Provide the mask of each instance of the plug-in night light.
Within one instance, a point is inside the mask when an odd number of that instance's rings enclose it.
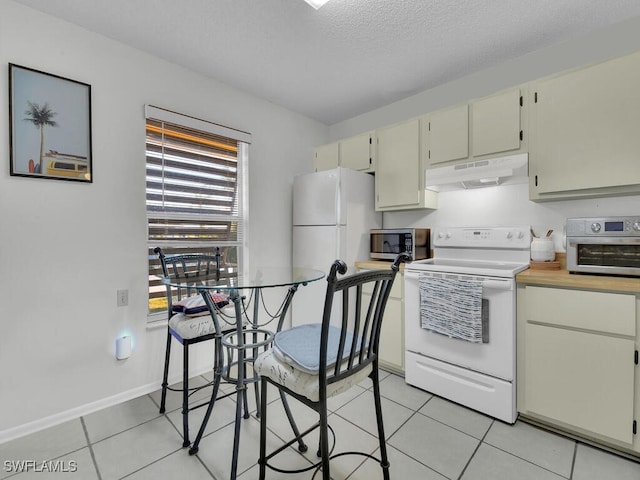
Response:
[[[116,339],[116,359],[121,360],[125,359],[129,357],[131,353],[131,336],[123,336]]]

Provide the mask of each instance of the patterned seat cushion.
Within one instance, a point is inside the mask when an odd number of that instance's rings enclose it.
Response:
[[[176,313],[184,313],[185,315],[196,316],[205,316],[209,314],[207,306],[201,294],[198,294],[183,298],[172,305],[172,311]],[[222,308],[229,304],[229,299],[228,295],[214,292],[209,292],[214,305],[219,308]]]
[[[172,316],[169,321],[169,327],[183,339],[193,339],[202,336],[215,333],[215,327],[210,315],[191,316],[181,313],[177,313]],[[228,324],[229,320],[219,317],[220,327],[225,332],[234,329],[235,325]],[[235,313],[233,304],[222,309],[223,313],[231,318],[235,318]]]
[[[270,378],[275,382],[286,387],[292,391],[313,401],[319,401],[319,377],[317,373],[314,374],[306,372],[283,360],[276,355],[273,348],[260,354],[256,359],[254,365],[254,369],[260,376],[264,376]],[[331,384],[327,386],[327,398],[332,397],[348,390],[366,378],[372,372],[372,365],[369,365],[355,374],[340,381]]]

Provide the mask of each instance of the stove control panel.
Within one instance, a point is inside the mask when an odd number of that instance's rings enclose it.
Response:
[[[529,249],[531,241],[530,226],[503,226],[481,227],[444,227],[434,229],[433,240],[434,247],[486,248],[513,249]]]

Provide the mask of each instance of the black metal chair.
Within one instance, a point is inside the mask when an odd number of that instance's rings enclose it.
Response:
[[[347,268],[344,262],[337,260],[333,263],[328,277],[322,324],[303,325],[279,332],[274,337],[272,348],[258,356],[255,362],[255,369],[261,377],[261,386],[260,479],[264,480],[267,467],[282,473],[296,473],[321,467],[324,480],[330,480],[330,459],[340,455],[359,454],[380,462],[385,480],[389,480],[389,469],[380,398],[378,363],[378,352],[381,325],[388,297],[401,262],[411,259],[407,254],[400,254],[388,270],[366,271],[339,278],[338,273],[345,275]],[[329,448],[329,433],[327,405],[328,398],[343,392],[368,377],[372,380],[380,450],[380,459],[363,452],[343,452],[334,455]],[[319,413],[319,422],[301,434],[294,431],[295,438],[267,455],[266,450],[267,406],[267,387],[269,383]],[[296,470],[286,470],[275,467],[268,462],[274,457],[298,441],[300,452],[308,449],[301,438],[319,428],[319,455],[321,461],[312,466]],[[339,308],[334,308],[334,302],[339,304]]]
[[[189,400],[192,395],[203,388],[209,387],[210,384],[189,388],[189,347],[194,344],[215,339],[224,333],[235,329],[235,314],[231,313],[231,321],[227,324],[220,325],[219,321],[214,322],[209,312],[208,307],[200,302],[197,308],[203,310],[202,315],[191,315],[175,310],[174,296],[180,304],[182,300],[194,299],[198,302],[201,298],[200,293],[193,288],[179,288],[167,286],[168,324],[160,409],[160,413],[165,413],[167,391],[178,391],[182,393],[183,441],[183,447],[190,446],[188,418],[189,411],[208,405],[208,401],[189,407]],[[220,275],[220,248],[216,247],[213,254],[191,254],[165,255],[160,247],[155,247],[154,252],[158,255],[162,268],[163,276],[177,280],[206,275]],[[176,339],[183,347],[183,375],[182,388],[173,388],[168,385],[168,380],[172,339]],[[215,358],[222,355],[220,347],[216,345],[214,354]],[[217,302],[211,302],[221,308],[225,303],[222,298]]]

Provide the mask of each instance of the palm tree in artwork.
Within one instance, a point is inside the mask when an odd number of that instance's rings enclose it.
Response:
[[[47,103],[41,106],[35,103],[28,101],[28,108],[25,112],[26,118],[23,120],[33,123],[33,125],[40,128],[41,137],[40,152],[40,161],[37,167],[37,173],[44,173],[43,157],[44,155],[44,130],[46,126],[56,127],[58,123],[53,120],[53,118],[57,113],[53,111]]]

